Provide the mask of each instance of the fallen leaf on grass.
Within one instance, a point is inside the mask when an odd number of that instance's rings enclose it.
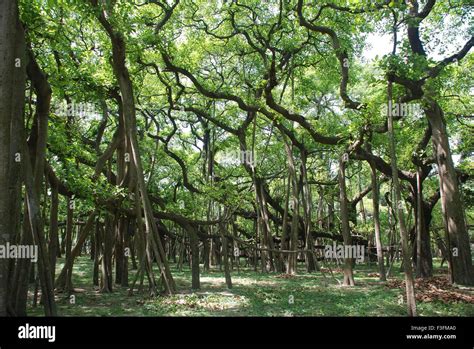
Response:
[[[415,293],[417,301],[425,302],[440,301],[446,303],[457,302],[461,302],[474,304],[474,294],[459,290],[453,286],[445,276],[438,276],[436,277],[415,279]],[[405,280],[392,279],[387,282],[388,283],[384,286],[392,289],[396,288],[405,289]],[[404,298],[407,296],[403,293]]]

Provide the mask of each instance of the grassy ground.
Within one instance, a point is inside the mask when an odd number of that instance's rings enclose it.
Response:
[[[233,290],[227,290],[223,273],[217,270],[201,274],[201,291],[191,292],[191,274],[189,269],[181,271],[172,270],[180,293],[169,297],[149,297],[148,292],[136,293],[132,296],[128,296],[128,289],[115,286],[113,294],[101,294],[92,285],[92,263],[88,258],[80,257],[75,261],[73,283],[76,291],[74,304],[62,294],[57,294],[57,301],[60,315],[67,316],[405,316],[407,307],[402,303],[403,289],[387,287],[385,283],[379,282],[374,273],[376,266],[356,265],[356,287],[343,287],[326,271],[326,278],[319,272],[311,274],[302,273],[305,267],[301,265],[301,273],[293,277],[289,277],[276,274],[260,274],[248,269],[232,272]],[[445,302],[434,300],[418,302],[418,311],[421,316],[474,316],[474,303],[455,301]],[[28,309],[31,316],[42,316],[42,307]],[[403,280],[403,275],[396,269],[395,278]],[[445,269],[436,269],[437,274],[446,273]],[[335,273],[336,278],[341,279],[343,274]],[[62,259],[58,265],[58,271],[63,263]],[[467,293],[473,295],[472,290]]]

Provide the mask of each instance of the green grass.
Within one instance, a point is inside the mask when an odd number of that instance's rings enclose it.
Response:
[[[179,291],[177,295],[150,297],[145,284],[143,292],[128,296],[128,289],[115,285],[114,292],[110,294],[99,293],[92,285],[92,262],[87,257],[81,257],[76,260],[74,267],[73,283],[76,290],[74,304],[63,294],[57,294],[58,313],[63,316],[406,316],[406,305],[398,303],[403,290],[389,288],[375,277],[367,276],[375,271],[375,265],[356,265],[356,287],[343,287],[326,272],[326,278],[319,272],[308,274],[302,272],[305,266],[301,266],[301,273],[294,277],[283,278],[276,274],[264,274],[245,269],[232,272],[233,289],[227,290],[223,272],[216,270],[201,274],[201,290],[191,292],[191,274],[189,268],[180,272],[173,268],[173,274]],[[474,316],[474,304],[455,302],[446,304],[439,301],[418,302],[418,311],[420,316]],[[29,308],[30,316],[42,316],[42,307]],[[396,266],[395,278],[403,279]],[[58,271],[62,267],[63,259],[58,262]],[[336,278],[341,279],[342,274],[335,273]],[[135,271],[130,271],[130,280],[134,275]],[[435,271],[446,273],[445,269]]]

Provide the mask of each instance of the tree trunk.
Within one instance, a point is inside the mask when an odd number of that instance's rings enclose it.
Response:
[[[51,270],[52,274],[52,279],[55,280],[55,274],[57,254],[59,249],[58,242],[58,220],[59,200],[58,189],[57,185],[51,184],[51,198],[50,221],[50,228],[49,241],[50,251],[49,249],[50,257]]]
[[[281,244],[280,249],[283,251],[288,250],[289,246],[288,222],[289,205],[291,185],[291,174],[288,174],[285,195],[284,211],[282,219],[282,229]],[[289,256],[285,253],[280,253],[282,261],[282,268],[285,269],[280,271],[285,273],[288,269]]]
[[[95,217],[97,213],[97,210],[93,210],[89,215],[85,225],[80,229],[77,240],[76,245],[71,250],[70,254],[68,255],[66,250],[66,262],[57,278],[56,283],[56,287],[61,288],[67,291],[67,280],[68,274],[72,276],[72,270],[75,258],[77,258],[80,254],[80,252],[90,232],[94,226]]]
[[[210,248],[209,239],[205,238],[203,240],[203,268],[205,272],[208,272],[210,269],[210,263],[209,265],[210,259]]]
[[[312,209],[312,198],[310,184],[309,186],[306,164],[307,156],[306,152],[302,152],[301,156],[302,160],[301,167],[302,187],[301,194],[302,192],[302,197],[304,216],[305,240],[306,251],[305,259],[307,272],[310,273],[316,270],[316,261],[313,254],[314,243],[313,238],[311,233],[312,227],[312,221],[311,217]]]
[[[427,209],[423,196],[423,190],[421,174],[421,169],[417,169],[416,203],[416,276],[420,278],[427,278],[432,276],[432,268],[433,270],[432,262],[431,245],[429,227],[429,222],[426,222],[427,219],[431,220],[431,217],[426,217]],[[431,212],[428,207],[429,216]]]
[[[26,202],[28,206],[28,218],[34,242],[38,247],[38,262],[37,262],[41,285],[42,293],[42,298],[46,316],[56,316],[57,314],[54,296],[54,289],[51,271],[49,261],[49,257],[44,236],[43,224],[40,209],[40,200],[34,187],[33,174],[27,148],[26,139],[23,145],[23,154],[25,154],[25,176]]]
[[[94,245],[95,245],[94,249],[95,251],[94,256],[93,277],[93,285],[95,286],[99,286],[99,268],[100,260],[101,248],[100,227],[100,223],[99,218],[98,216],[95,223],[94,236],[95,234],[94,241]]]
[[[224,265],[224,269],[226,285],[228,289],[232,289],[232,282],[229,264],[229,252],[228,245],[229,243],[227,237],[223,237],[222,242],[223,240],[223,251]]]
[[[402,248],[403,264],[405,275],[406,296],[407,302],[407,310],[409,316],[416,316],[416,305],[414,285],[412,265],[410,259],[410,255],[408,243],[408,233],[406,229],[401,198],[401,193],[398,175],[397,159],[396,155],[395,140],[392,111],[392,82],[388,82],[388,127],[389,145],[391,162],[392,176],[392,180],[394,191],[394,204],[397,214],[400,232],[400,236]]]
[[[108,214],[105,219],[105,220],[102,238],[103,244],[102,258],[101,262],[100,279],[100,291],[103,293],[110,293],[113,291],[112,280],[112,246],[113,228],[113,224],[112,219]]]
[[[123,268],[124,248],[123,244],[124,224],[124,218],[120,216],[117,220],[117,223],[115,227],[114,251],[115,259],[114,257],[115,263],[115,284],[121,285],[122,279]]]
[[[123,244],[123,259],[122,263],[121,286],[124,287],[128,287],[129,283],[129,275],[128,270],[130,253],[131,249],[130,242],[131,221],[128,217],[124,219]]]
[[[10,287],[9,305],[16,316],[27,316],[26,308],[30,273],[32,262],[28,259],[17,259],[11,280]],[[21,245],[33,245],[33,239],[28,219],[28,207],[25,201],[24,203],[22,227],[23,226],[22,232],[16,241]]]
[[[365,208],[364,206],[364,202],[363,197],[360,201],[360,211],[362,216],[362,220],[363,224],[366,224],[367,221]],[[359,192],[362,192],[361,178],[361,174],[359,171],[358,178],[358,186]]]
[[[264,248],[270,249],[266,254],[267,258],[265,262],[265,270],[268,271],[273,272],[275,269],[273,254],[273,238],[270,225],[270,221],[267,202],[265,194],[264,183],[263,179],[257,179],[257,184],[259,187],[258,194],[260,197],[260,201],[259,199],[261,209],[260,209],[262,220],[262,224],[264,244]]]
[[[340,192],[340,207],[341,229],[345,246],[352,246],[352,239],[350,231],[349,220],[349,212],[347,195],[346,191],[345,174],[345,160],[341,157],[339,161],[339,171],[338,176]],[[353,273],[353,263],[354,259],[347,256],[345,256],[344,271],[344,276],[343,285],[348,286],[354,286],[355,284]]]
[[[192,290],[196,290],[200,289],[200,282],[199,249],[199,242],[197,234],[194,228],[190,225],[187,225],[183,228],[188,232],[190,239],[191,255],[190,262],[191,260],[192,278]]]
[[[228,233],[224,222],[220,222],[219,225],[220,234],[222,239],[222,249],[223,255],[224,269],[226,285],[228,289],[232,289],[232,282],[230,270],[229,265],[229,255],[228,246],[229,242],[227,237]],[[219,219],[221,219],[221,213],[219,208]]]
[[[292,148],[290,144],[285,140],[285,148],[288,161],[288,168],[291,179],[292,187],[291,203],[292,213],[292,220],[290,234],[289,245],[289,249],[291,252],[288,257],[288,261],[287,274],[297,274],[297,256],[298,242],[299,208],[298,191],[298,187],[296,169],[292,152]]]
[[[64,285],[59,285],[59,287],[63,287],[67,295],[73,292],[72,277],[73,266],[72,255],[72,239],[73,231],[74,203],[74,199],[67,197],[67,207],[66,230],[65,258],[65,268],[66,272]]]
[[[434,101],[430,101],[429,106],[424,109],[432,129],[432,140],[437,162],[440,188],[441,194],[441,203],[448,244],[449,257],[448,262],[450,266],[450,270],[451,282],[466,285],[474,285],[474,271],[469,240],[469,236],[464,215],[464,209],[455,168],[453,163],[445,121],[441,107]]]
[[[7,192],[0,196],[0,244],[15,241],[19,224],[11,220],[18,218],[14,213],[18,209],[19,177],[14,178],[14,167],[20,165],[14,163],[16,153],[20,153],[19,149],[21,133],[19,127],[23,128],[23,111],[25,87],[25,66],[26,68],[24,33],[18,17],[18,6],[17,1],[0,0],[0,122],[0,187]],[[5,259],[0,259],[0,316],[6,316],[8,305],[12,296],[9,289],[9,263],[12,268],[14,264]]]
[[[147,235],[151,238],[149,241],[159,267],[166,293],[171,294],[175,293],[176,288],[161,241],[155,237],[159,235],[145,181],[144,174],[137,137],[137,129],[135,103],[132,82],[126,64],[126,47],[123,35],[115,30],[107,18],[106,9],[102,9],[98,14],[98,19],[106,31],[111,41],[112,47],[112,58],[114,74],[119,84],[121,91],[125,133],[130,145],[131,154],[131,158],[137,178],[137,183],[141,197]],[[90,0],[96,9],[104,4],[99,4],[97,0]]]
[[[372,196],[373,206],[373,215],[375,235],[376,246],[378,266],[379,270],[379,277],[381,281],[386,281],[386,276],[384,262],[383,252],[383,248],[381,240],[380,217],[380,213],[379,186],[377,178],[377,174],[375,164],[370,163],[371,171]]]

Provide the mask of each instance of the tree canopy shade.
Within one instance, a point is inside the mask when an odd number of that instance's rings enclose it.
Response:
[[[190,288],[195,292],[209,287],[202,274],[221,273],[227,289],[240,291],[240,271],[268,277],[298,278],[303,272],[313,283],[358,289],[361,270],[378,272],[371,276],[385,286],[403,276],[404,305],[409,316],[417,315],[418,286],[447,277],[446,288],[474,287],[472,252],[474,216],[473,78],[473,9],[471,1],[401,0],[364,1],[254,0],[149,0],[0,0],[0,189],[0,245],[33,246],[39,251],[36,264],[28,258],[0,258],[0,316],[25,316],[40,302],[47,316],[67,314],[62,305],[74,297],[76,283],[108,294],[126,289],[129,296],[172,297]],[[86,283],[79,278],[78,267],[89,260]],[[342,246],[343,255],[324,253],[335,244]],[[183,272],[190,269],[190,285],[183,281]],[[370,45],[381,53],[369,58]]]

